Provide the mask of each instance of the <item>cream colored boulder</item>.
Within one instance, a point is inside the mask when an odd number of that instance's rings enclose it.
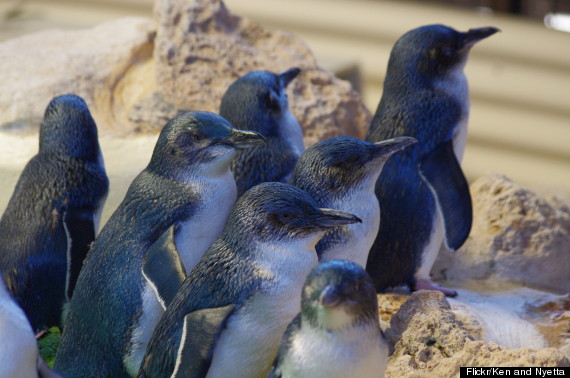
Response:
[[[385,332],[393,346],[393,352],[389,360],[385,377],[458,377],[460,366],[479,367],[505,367],[509,366],[526,367],[557,367],[570,366],[570,361],[558,349],[550,348],[536,350],[524,348],[518,349],[509,349],[493,343],[473,339],[455,316],[442,293],[434,291],[419,291],[412,294],[392,318],[391,327]]]
[[[471,185],[474,213],[474,219],[471,233],[464,246],[454,253],[442,249],[432,270],[434,277],[439,280],[446,279],[453,281],[478,280],[489,280],[498,283],[511,283],[565,293],[570,291],[570,208],[561,201],[547,199],[501,175],[493,174],[478,179]]]

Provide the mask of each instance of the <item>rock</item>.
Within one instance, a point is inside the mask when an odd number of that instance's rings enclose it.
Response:
[[[567,205],[558,200],[549,200],[513,182],[503,175],[494,174],[477,179],[471,186],[474,212],[474,219],[471,234],[462,248],[453,254],[442,248],[432,271],[435,279],[447,279],[451,281],[480,280],[487,280],[495,282],[513,282],[527,286],[561,292],[570,292],[570,222],[570,212]]]
[[[390,323],[391,327],[386,334],[389,340],[396,345],[393,357],[408,355],[417,355],[424,359],[433,353],[448,357],[462,350],[465,341],[469,336],[466,330],[462,328],[460,323],[455,317],[442,292],[421,290],[413,293],[392,318]]]
[[[133,132],[157,132],[180,110],[203,110],[217,112],[223,94],[228,86],[240,76],[250,71],[263,69],[279,72],[296,65],[304,70],[289,87],[290,106],[304,129],[305,143],[309,145],[321,139],[337,135],[348,135],[363,138],[371,118],[358,93],[352,90],[349,83],[338,79],[331,73],[319,68],[310,50],[300,39],[289,33],[269,30],[244,18],[231,14],[221,0],[156,0],[154,21],[138,18],[128,18],[106,23],[91,29],[75,31],[47,31],[0,43],[0,70],[6,73],[0,93],[0,130],[37,128],[47,104],[53,96],[71,92],[83,97],[88,104],[102,134],[109,132],[127,135]]]
[[[344,134],[363,138],[370,121],[370,114],[364,106],[359,96],[348,83],[335,78],[332,74],[318,67],[315,58],[307,46],[298,38],[290,33],[269,30],[244,18],[231,14],[221,0],[198,0],[190,1],[168,0],[156,0],[154,14],[158,25],[154,52],[156,87],[155,93],[177,109],[205,110],[217,112],[222,97],[227,87],[239,77],[253,70],[266,70],[280,72],[294,66],[300,67],[302,72],[289,87],[290,107],[304,129],[305,143],[309,145],[323,138]],[[138,122],[146,127],[160,126],[139,116]],[[163,109],[157,109],[159,119]]]
[[[407,300],[411,294],[386,293],[382,293],[377,295],[378,303],[378,312],[380,319],[386,322],[390,322],[392,315],[394,315]]]
[[[430,376],[441,377],[458,376],[460,366],[481,367],[496,366],[541,367],[546,366],[557,367],[570,366],[570,362],[560,351],[551,348],[538,350],[524,349],[508,349],[493,343],[473,340],[454,315],[442,293],[433,291],[419,291],[412,294],[392,319],[391,328],[386,331],[386,335],[394,345],[394,351],[389,360],[385,377],[411,377]]]
[[[536,326],[549,342],[551,346],[556,347],[570,359],[570,294],[558,297],[553,300],[546,299],[526,304],[532,317],[533,322]]]
[[[100,129],[117,126],[115,111],[125,106],[125,99],[117,96],[117,88],[129,88],[130,95],[136,97],[139,90],[131,83],[125,86],[125,78],[132,76],[133,71],[138,71],[151,57],[152,51],[153,27],[151,21],[143,18],[126,18],[102,24],[92,29],[72,31],[51,30],[24,36],[0,43],[0,72],[4,72],[0,94],[0,129],[38,128],[46,107],[52,97],[67,93],[75,93],[85,99]]]

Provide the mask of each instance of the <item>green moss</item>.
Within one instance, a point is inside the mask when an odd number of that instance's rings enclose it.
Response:
[[[59,328],[55,327],[51,327],[45,335],[38,339],[38,343],[39,351],[41,356],[49,367],[53,367],[53,365],[56,354],[60,341],[60,337],[61,337]]]

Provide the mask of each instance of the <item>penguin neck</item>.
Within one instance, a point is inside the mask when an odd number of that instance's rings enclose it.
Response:
[[[261,273],[263,272],[269,276],[284,276],[287,280],[292,279],[299,280],[300,286],[313,267],[317,264],[318,260],[315,248],[316,244],[321,238],[324,233],[316,233],[302,238],[294,238],[282,240],[271,240],[255,241],[254,246],[251,250],[252,258]]]
[[[463,60],[447,72],[442,77],[438,78],[433,81],[433,87],[445,93],[457,101],[460,105],[463,113],[468,112],[469,106],[469,92],[467,78],[463,71],[466,63],[466,59]]]
[[[152,169],[156,173],[166,178],[193,186],[198,182],[198,183],[205,180],[213,180],[222,178],[230,174],[230,165],[231,161],[235,155],[235,151],[232,151],[232,155],[220,157],[205,163],[190,163],[187,165],[182,165],[182,164],[170,167],[170,169],[165,169],[158,172],[156,170]]]
[[[305,148],[304,145],[303,132],[301,127],[298,121],[293,114],[289,110],[288,104],[284,105],[279,121],[278,129],[279,137],[283,140],[290,146],[297,158],[301,156]]]

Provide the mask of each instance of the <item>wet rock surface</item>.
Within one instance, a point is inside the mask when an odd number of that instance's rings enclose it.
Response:
[[[482,367],[493,366],[507,366],[530,367],[546,366],[555,367],[570,366],[570,360],[559,350],[552,348],[536,350],[526,348],[509,349],[490,342],[474,339],[453,313],[449,304],[441,292],[419,291],[412,294],[392,318],[391,327],[385,332],[393,347],[393,352],[390,358],[385,377],[411,377],[430,376],[445,377],[458,376],[460,366]]]

